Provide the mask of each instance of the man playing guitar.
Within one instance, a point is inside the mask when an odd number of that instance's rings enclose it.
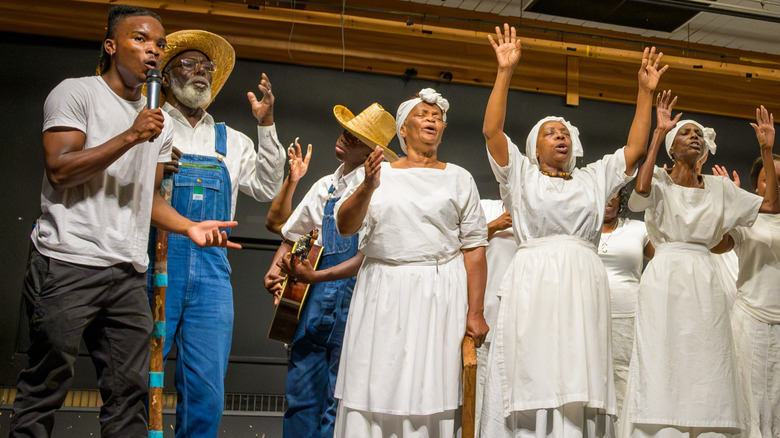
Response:
[[[358,235],[343,239],[338,233],[333,217],[334,207],[347,188],[362,181],[364,174],[361,166],[376,145],[382,146],[389,161],[398,157],[386,147],[395,134],[395,122],[392,116],[376,103],[356,116],[340,104],[334,107],[334,114],[344,129],[335,146],[336,157],[343,163],[334,173],[316,182],[290,216],[289,210],[294,187],[301,176],[301,167],[307,167],[309,156],[302,160],[299,144],[289,150],[291,173],[285,181],[280,195],[271,207],[266,226],[273,232],[279,232],[284,239],[265,278],[265,287],[273,294],[278,304],[285,272],[297,281],[311,284],[290,349],[286,394],[288,405],[284,418],[284,437],[321,436],[332,436],[337,404],[333,396],[347,314],[357,271],[364,257],[358,251]],[[322,253],[318,269],[314,270],[309,260],[292,263],[290,254],[294,241],[314,229],[320,230],[318,244],[322,246]]]

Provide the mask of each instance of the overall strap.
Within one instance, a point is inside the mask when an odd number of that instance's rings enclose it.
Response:
[[[227,133],[226,126],[224,122],[215,123],[215,149],[217,153],[225,157],[227,153]]]

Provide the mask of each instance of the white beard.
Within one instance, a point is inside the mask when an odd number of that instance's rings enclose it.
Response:
[[[173,94],[180,103],[189,108],[201,108],[208,104],[211,100],[211,83],[205,88],[199,88],[191,81],[188,83],[183,84],[176,78],[171,75],[171,90]]]

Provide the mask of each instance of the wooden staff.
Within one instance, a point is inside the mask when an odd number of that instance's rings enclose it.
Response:
[[[462,438],[475,438],[476,398],[476,381],[477,365],[476,350],[473,338],[469,336],[465,336],[462,344],[463,366],[463,376],[462,374],[463,388],[462,423]]]
[[[149,412],[148,418],[149,438],[163,438],[162,412],[163,408],[163,379],[165,328],[165,303],[168,280],[167,267],[168,232],[158,228],[155,250],[155,257],[153,278],[154,286],[152,311],[154,322],[154,326],[151,341],[151,358],[149,378]],[[172,194],[172,178],[167,174],[160,187],[160,193],[165,200],[170,203]]]

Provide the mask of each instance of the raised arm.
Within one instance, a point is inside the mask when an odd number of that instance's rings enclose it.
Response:
[[[273,110],[275,98],[271,90],[271,84],[266,74],[262,72],[260,84],[258,84],[258,89],[263,95],[260,101],[253,92],[247,92],[247,97],[249,101],[253,115],[257,120],[259,126],[270,126],[274,124]]]
[[[778,192],[777,177],[772,152],[775,134],[773,115],[769,113],[762,104],[756,111],[756,123],[750,123],[755,131],[760,147],[762,162],[765,173],[767,184],[764,199],[759,210],[762,213],[780,213],[780,200],[778,200]]]
[[[258,100],[254,93],[248,91],[247,95],[253,115],[257,121],[258,142],[256,152],[252,142],[245,138],[242,149],[240,174],[238,178],[239,187],[242,192],[261,202],[270,201],[278,197],[283,183],[286,155],[283,145],[278,141],[274,124],[273,110],[275,98],[271,90],[271,84],[267,76],[263,73],[257,89],[262,93],[262,99]]]
[[[75,187],[88,181],[106,169],[131,148],[160,134],[163,128],[164,118],[161,109],[144,109],[138,115],[133,124],[129,129],[98,146],[85,149],[86,136],[84,132],[71,128],[52,128],[43,132],[43,143],[46,173],[51,186],[56,190],[61,190]]]
[[[641,65],[638,74],[638,92],[635,113],[629,133],[624,153],[626,162],[626,175],[632,175],[639,161],[643,159],[647,152],[647,145],[651,124],[653,94],[662,74],[668,69],[668,65],[658,68],[664,53],[655,54],[655,47],[644,49]]]
[[[504,135],[504,128],[506,113],[507,97],[512,75],[521,57],[521,42],[516,36],[516,30],[505,23],[503,35],[500,28],[496,25],[496,40],[489,34],[488,39],[496,54],[498,65],[497,76],[487,104],[483,126],[483,135],[486,141],[489,152],[498,165],[503,167],[507,165],[509,158],[506,139]]]
[[[267,215],[266,226],[267,230],[276,234],[281,235],[281,230],[284,225],[292,213],[292,198],[299,181],[307,172],[311,156],[312,147],[310,143],[304,158],[297,137],[293,145],[289,147],[287,151],[290,165],[290,171],[285,179],[280,192],[276,199],[272,202]]]
[[[364,164],[365,172],[365,178],[352,195],[344,201],[340,208],[337,220],[337,226],[339,233],[343,236],[350,236],[357,233],[367,213],[369,204],[374,191],[380,186],[380,172],[383,159],[383,151],[381,147],[377,146],[375,150],[369,155]]]
[[[653,137],[644,162],[641,166],[636,181],[635,192],[643,196],[649,196],[651,189],[652,176],[658,152],[664,140],[666,135],[677,123],[682,115],[681,113],[672,119],[671,114],[677,99],[676,95],[672,100],[671,90],[665,90],[657,96],[657,126],[653,133]]]

